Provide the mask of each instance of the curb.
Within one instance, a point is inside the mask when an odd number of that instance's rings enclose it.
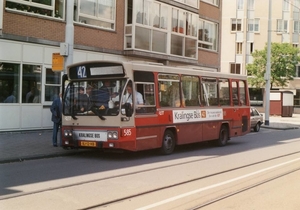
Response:
[[[263,125],[261,125],[261,128],[264,128],[278,130],[290,130],[299,129],[299,127],[297,126],[285,127],[281,128],[279,127],[275,127]]]
[[[31,156],[17,157],[4,159],[0,160],[0,164],[8,163],[21,162],[29,160],[44,159],[57,157],[64,156],[71,156],[77,154],[83,153],[87,151],[88,150],[75,150],[77,151],[63,152],[59,153],[51,154],[35,155]]]

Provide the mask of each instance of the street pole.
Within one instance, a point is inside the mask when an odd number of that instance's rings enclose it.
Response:
[[[269,125],[270,104],[270,90],[271,68],[271,30],[272,26],[271,23],[272,13],[271,15],[272,7],[272,0],[269,0],[269,7],[268,26],[268,33],[267,52],[267,61],[265,77],[266,82],[265,89],[266,96],[265,99],[265,125]]]
[[[65,58],[64,67],[64,72],[66,75],[67,71],[67,66],[68,66],[73,63],[73,56],[74,38],[74,27],[73,23],[74,5],[74,0],[70,0],[66,1],[66,19],[65,38],[65,42],[64,44],[67,49],[67,54]]]

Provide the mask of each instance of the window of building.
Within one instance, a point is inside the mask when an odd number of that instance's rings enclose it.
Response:
[[[241,64],[237,63],[231,63],[230,66],[230,73],[236,74],[240,74],[241,72]]]
[[[298,108],[300,107],[300,90],[298,89],[296,89],[296,95],[294,95],[294,106]]]
[[[214,5],[219,6],[219,0],[203,0],[201,1],[206,2]]]
[[[37,15],[45,17],[45,16],[50,17],[60,18],[64,18],[65,4],[66,0],[25,0],[27,1],[21,0],[6,0],[6,6],[5,4],[6,9],[12,9],[12,10],[31,14],[33,15]]]
[[[217,50],[218,31],[218,24],[206,21],[202,19],[199,19],[198,26],[198,47],[201,48],[213,50]]]
[[[248,19],[248,31],[251,32],[259,32],[259,19]]]
[[[197,28],[198,14],[189,12],[157,1],[143,0],[127,0],[127,17],[125,29],[125,49],[139,49],[147,51],[169,54],[196,59],[197,51],[197,42],[198,32]],[[136,11],[131,9],[136,8]]]
[[[196,58],[197,34],[196,15],[177,8],[172,8],[172,24],[171,45],[171,54],[181,56]]]
[[[42,70],[40,65],[31,65],[23,64],[22,69],[23,74],[22,79],[22,103],[41,103],[41,82]]]
[[[287,32],[288,30],[288,20],[286,20],[278,19],[277,22],[277,32],[282,32],[280,33],[284,32]]]
[[[244,0],[237,0],[237,9],[239,10],[243,10],[244,4]]]
[[[0,103],[19,103],[20,90],[19,86],[20,82],[20,65],[18,64],[10,63],[6,63],[2,62],[4,63],[0,63]]]
[[[231,19],[231,31],[234,32],[238,31],[242,31],[242,20],[240,19]]]
[[[44,101],[47,102],[53,101],[55,98],[59,96],[60,89],[61,83],[61,73],[59,72],[53,72],[51,68],[46,68],[45,71],[46,78],[45,81],[45,92]]]
[[[176,1],[187,5],[195,8],[199,8],[198,2],[200,1],[196,0],[174,0]]]
[[[236,44],[236,54],[242,54],[243,50],[242,52],[243,43],[239,42],[237,43]]]
[[[248,0],[248,10],[254,10],[254,0]]]
[[[194,76],[182,76],[181,78],[182,82],[183,96],[186,97],[182,100],[185,100],[185,105],[188,106],[198,106],[200,105],[200,101],[199,82],[199,78]]]
[[[292,21],[294,22],[293,32],[296,33],[300,33],[299,26],[299,21],[297,20]]]
[[[115,28],[116,6],[116,0],[75,0],[74,3],[75,3],[74,20],[75,21],[83,24],[87,24],[92,26],[96,26],[101,28],[114,30]]]
[[[290,6],[290,2],[286,0],[283,0],[283,11],[289,11]]]
[[[248,55],[253,53],[254,49],[254,43],[252,42],[247,42],[248,47],[247,48],[247,53]]]

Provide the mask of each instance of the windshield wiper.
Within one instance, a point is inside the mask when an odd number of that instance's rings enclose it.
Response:
[[[94,106],[94,107],[91,108],[91,111],[96,115],[102,120],[106,120],[107,119],[103,117],[99,112],[98,108]]]

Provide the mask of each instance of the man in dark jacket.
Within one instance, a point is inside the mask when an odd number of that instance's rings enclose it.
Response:
[[[56,147],[58,146],[57,141],[57,134],[61,125],[62,113],[62,104],[61,93],[60,93],[58,98],[54,99],[53,103],[52,104],[50,109],[52,114],[52,118],[51,119],[53,122],[54,123],[53,128],[53,133],[52,142],[54,147]],[[59,139],[60,142],[58,143],[61,143],[61,136]]]

